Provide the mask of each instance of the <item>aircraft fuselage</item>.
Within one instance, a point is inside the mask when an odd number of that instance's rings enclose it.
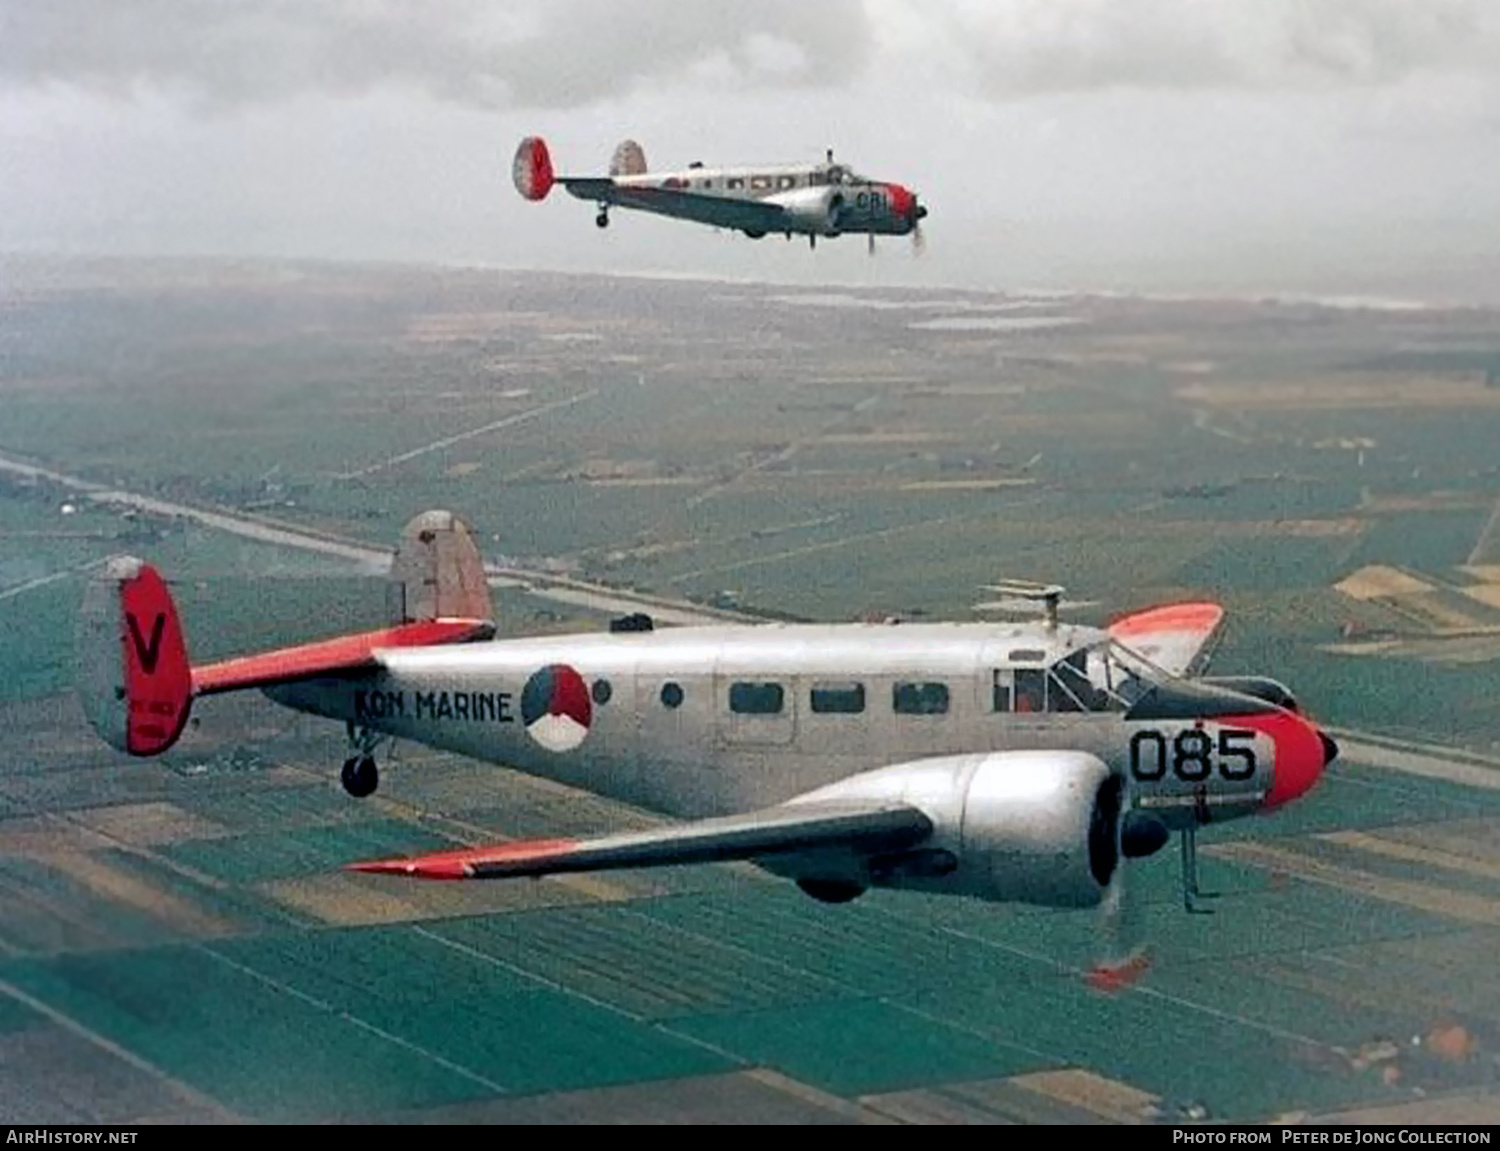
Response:
[[[684,819],[721,815],[777,804],[812,789],[891,763],[979,751],[1060,749],[1091,752],[1131,781],[1135,806],[1152,809],[1172,828],[1244,816],[1276,801],[1279,763],[1314,755],[1322,763],[1315,730],[1291,711],[1236,692],[1167,677],[1137,702],[1080,704],[1090,685],[1058,688],[1059,661],[1107,638],[1104,632],[1071,626],[1052,630],[979,624],[842,625],[683,628],[529,638],[384,653],[382,670],[354,679],[313,679],[266,688],[267,695],[286,706],[521,770]]]

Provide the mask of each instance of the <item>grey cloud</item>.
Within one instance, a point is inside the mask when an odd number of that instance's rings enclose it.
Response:
[[[993,98],[1114,88],[1316,89],[1391,84],[1423,72],[1495,72],[1500,56],[1500,9],[1492,0],[1022,0],[960,0],[919,6],[911,0],[869,0],[868,10],[878,19],[886,49],[903,55],[914,69],[940,70],[947,80]]]
[[[533,0],[502,4],[479,0],[0,0],[0,84],[31,87],[63,84],[121,98],[142,91],[166,91],[209,105],[250,104],[309,94],[355,95],[379,88],[408,87],[447,101],[479,107],[569,108],[624,94],[646,83],[670,82],[704,69],[719,83],[731,86],[769,78],[783,84],[840,84],[860,70],[868,41],[860,0],[768,0],[732,5],[642,0],[627,4],[605,0]]]

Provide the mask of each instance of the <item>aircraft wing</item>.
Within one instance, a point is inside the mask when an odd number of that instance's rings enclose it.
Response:
[[[1215,636],[1225,614],[1221,606],[1210,603],[1184,603],[1155,608],[1125,616],[1111,624],[1109,630],[1111,637],[1164,670],[1179,676],[1193,675],[1204,669],[1210,650],[1210,642]]]
[[[486,621],[467,619],[439,619],[416,622],[255,654],[191,668],[193,695],[203,695],[271,685],[315,676],[353,673],[379,666],[378,650],[382,649],[458,643],[492,638],[496,626]]]
[[[785,229],[788,217],[781,206],[757,200],[704,195],[683,189],[621,184],[608,177],[566,177],[558,180],[571,194],[580,199],[638,209],[731,229],[767,232]]]
[[[794,803],[754,812],[589,839],[546,839],[524,840],[403,859],[362,862],[349,865],[347,870],[437,880],[492,879],[665,865],[747,860],[818,849],[843,848],[863,854],[907,848],[923,839],[933,830],[930,820],[920,810],[902,804]]]

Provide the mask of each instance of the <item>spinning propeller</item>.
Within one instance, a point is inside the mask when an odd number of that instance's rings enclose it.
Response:
[[[1101,992],[1114,993],[1133,985],[1145,975],[1150,966],[1150,954],[1146,936],[1144,907],[1138,895],[1132,895],[1135,886],[1126,878],[1131,868],[1130,861],[1122,859],[1112,883],[1099,909],[1099,935],[1098,954],[1085,977],[1089,986]]]
[[[1085,978],[1090,987],[1111,994],[1134,984],[1144,976],[1150,965],[1145,909],[1134,872],[1139,860],[1160,850],[1170,836],[1166,827],[1150,814],[1134,808],[1130,785],[1124,776],[1117,776],[1113,796],[1116,806],[1097,814],[1113,817],[1095,829],[1095,834],[1113,836],[1116,864],[1105,894],[1098,908],[1098,938],[1094,957]]]

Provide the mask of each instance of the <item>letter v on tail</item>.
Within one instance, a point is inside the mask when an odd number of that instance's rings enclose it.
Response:
[[[112,558],[102,576],[90,584],[79,620],[78,694],[86,716],[99,734],[116,749],[138,756],[151,756],[165,750],[177,740],[188,720],[193,694],[192,674],[181,626],[169,589],[154,568],[136,558]],[[150,620],[149,636],[142,633],[141,620]]]
[[[147,675],[151,675],[155,672],[161,649],[161,642],[166,621],[165,612],[158,612],[155,618],[149,643],[142,639],[136,614],[126,611],[126,620],[138,663]]]

